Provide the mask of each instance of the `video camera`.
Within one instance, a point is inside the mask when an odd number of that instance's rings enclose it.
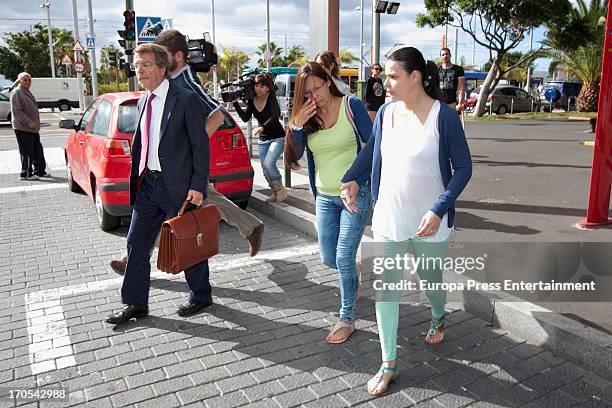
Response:
[[[228,84],[221,85],[221,94],[223,102],[234,102],[239,99],[248,100],[255,98],[255,77],[258,73],[255,69],[253,71],[242,75],[236,80]]]
[[[188,53],[186,61],[195,72],[209,72],[212,67],[217,64],[218,58],[214,44],[210,40],[209,34],[205,32],[202,39],[188,40]]]

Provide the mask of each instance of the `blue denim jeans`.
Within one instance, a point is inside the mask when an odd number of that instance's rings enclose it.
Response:
[[[277,161],[284,149],[284,138],[277,138],[271,140],[259,141],[259,150],[260,160],[264,176],[269,184],[273,182],[281,180],[281,175],[277,166]]]
[[[325,266],[339,270],[341,306],[339,314],[341,320],[352,321],[355,317],[355,304],[359,281],[359,277],[356,267],[356,255],[363,233],[371,212],[370,186],[363,186],[358,193],[356,204],[358,209],[357,213],[350,213],[345,207],[340,197],[317,194],[316,201],[316,218],[321,260]]]

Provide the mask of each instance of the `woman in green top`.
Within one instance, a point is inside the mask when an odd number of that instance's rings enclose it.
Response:
[[[306,149],[311,189],[315,195],[317,228],[321,259],[324,264],[339,271],[341,300],[340,319],[325,339],[328,343],[337,344],[346,341],[355,329],[355,304],[360,278],[356,269],[356,253],[371,211],[371,202],[369,188],[361,189],[357,198],[359,211],[351,213],[344,207],[341,197],[341,179],[350,167],[361,149],[361,144],[368,141],[372,128],[372,123],[365,108],[359,99],[352,96],[344,97],[322,66],[314,62],[307,62],[296,75],[293,112],[290,118],[290,125],[285,147],[285,160],[293,169],[298,168],[298,162]]]

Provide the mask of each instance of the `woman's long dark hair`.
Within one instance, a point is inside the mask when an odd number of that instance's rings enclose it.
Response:
[[[289,124],[293,124],[293,120],[304,104],[304,83],[309,76],[316,77],[329,83],[330,92],[332,96],[340,97],[344,96],[338,89],[323,67],[319,64],[315,62],[307,62],[300,70],[296,76],[293,100],[292,112],[289,120]],[[294,136],[290,125],[287,128],[287,136],[285,140],[284,156],[286,165],[288,165],[293,169],[298,169],[297,142]],[[305,135],[313,133],[321,129],[323,124],[317,114],[303,125],[303,131]]]
[[[438,66],[431,61],[426,61],[420,51],[413,47],[403,47],[391,53],[388,58],[391,61],[396,62],[409,74],[416,70],[421,73],[422,85],[427,95],[434,99],[440,99],[439,76]]]

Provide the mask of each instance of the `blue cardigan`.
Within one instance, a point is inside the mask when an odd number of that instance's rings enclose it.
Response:
[[[438,121],[438,128],[440,136],[439,145],[439,168],[446,191],[440,195],[430,210],[441,218],[448,212],[448,226],[452,228],[455,214],[454,204],[472,176],[472,164],[470,152],[461,122],[456,112],[444,103],[440,101],[440,111]],[[389,102],[379,109],[372,130],[373,136],[362,150],[353,164],[342,179],[343,183],[355,180],[361,187],[364,176],[371,173],[371,192],[373,205],[377,200],[379,190],[382,161],[381,152],[382,124],[383,114]]]
[[[361,150],[361,143],[367,143],[372,132],[372,122],[368,113],[360,99],[355,96],[349,96],[349,105],[353,114],[354,122],[358,131],[355,135],[358,155]],[[305,149],[307,153],[308,171],[311,190],[316,198],[315,175],[315,167],[313,155],[307,145],[307,140],[308,136],[302,130],[291,130],[297,142],[297,157],[302,158]],[[364,173],[355,178],[361,186],[369,180],[369,173]],[[344,115],[345,113],[342,109],[338,115]]]

